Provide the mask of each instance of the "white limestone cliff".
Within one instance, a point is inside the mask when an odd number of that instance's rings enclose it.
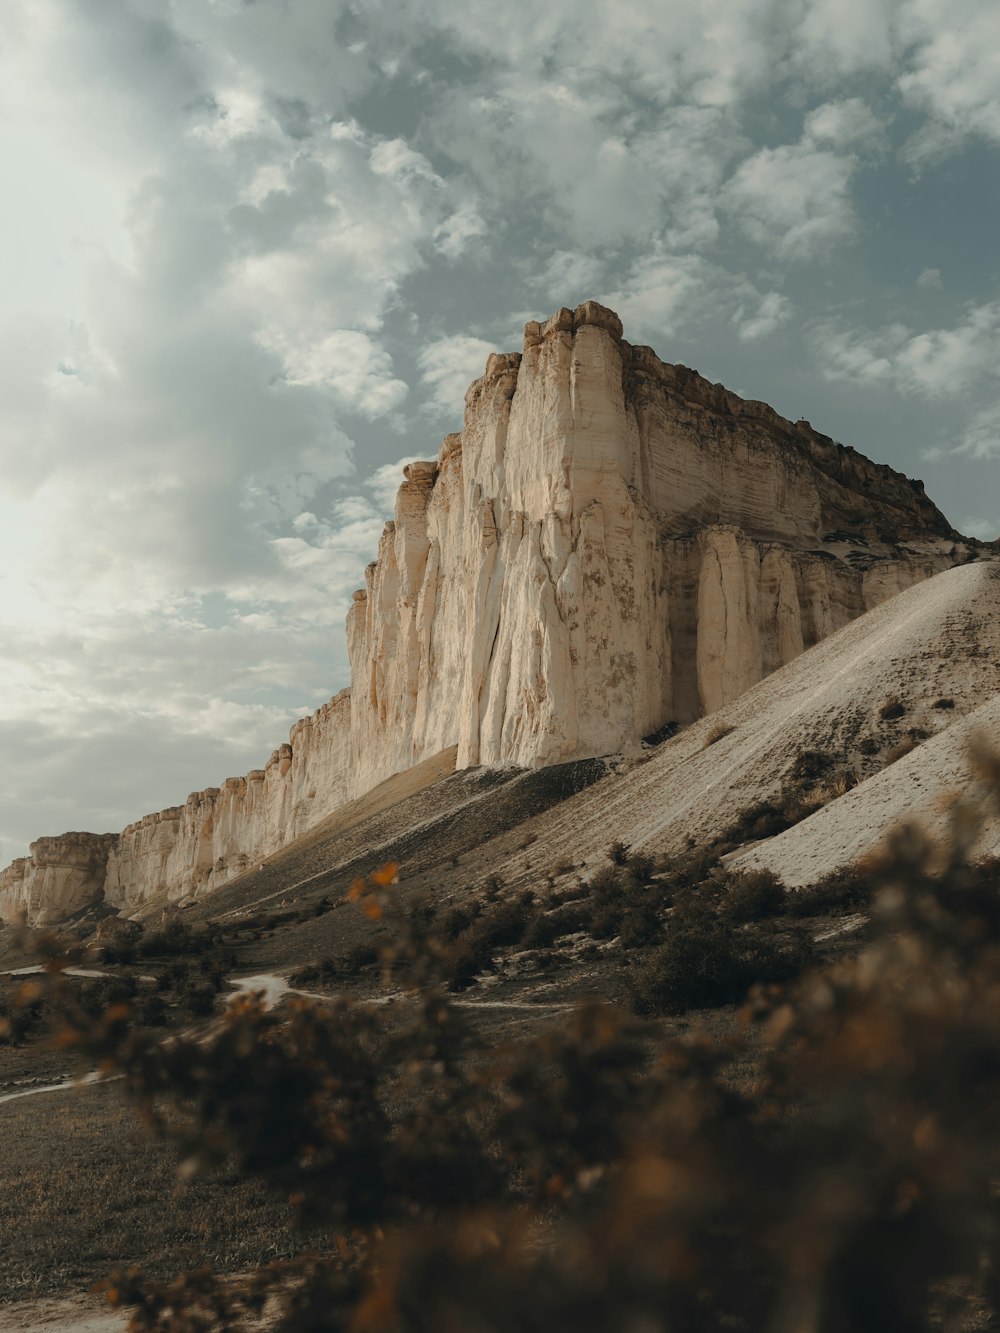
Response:
[[[886,597],[955,562],[953,533],[915,483],[780,417],[763,404],[748,403],[623,341],[617,316],[592,302],[526,328],[524,355],[493,356],[466,396],[465,430],[445,441],[437,461],[410,465],[377,557],[347,619],[352,665],[352,742],[362,788],[456,741],[459,764],[539,764],[628,748],[668,720],[688,721],[727,702],[776,667]]]
[[[49,924],[76,911],[101,897],[109,853],[116,835],[70,832],[56,837],[41,837],[30,845],[29,856],[16,859],[0,872],[0,920],[26,919],[35,924]]]
[[[437,460],[409,464],[381,544],[347,616],[352,686],[294,729],[265,767],[132,824],[107,845],[105,878],[94,875],[87,891],[129,912],[154,897],[183,898],[223,884],[383,779],[455,744],[458,765],[541,765],[632,748],[668,721],[686,722],[726,704],[768,673],[887,597],[967,557],[965,548],[918,484],[776,414],[624,341],[619,317],[594,302],[526,326],[523,353],[494,355],[467,393],[464,430],[445,439]],[[33,853],[0,875],[0,918],[61,912],[85,892],[40,893]]]
[[[349,775],[350,694],[346,689],[316,712],[294,724],[288,742],[273,752],[264,768],[225,781],[224,786],[190,794],[185,804],[149,815],[122,830],[109,851],[103,896],[110,905],[132,910],[149,899],[164,896],[177,901],[223,885],[305,831],[354,794]]]

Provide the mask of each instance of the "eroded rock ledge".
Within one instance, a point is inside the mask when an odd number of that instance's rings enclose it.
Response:
[[[33,843],[31,854],[0,873],[0,918],[55,919],[99,897],[129,912],[152,898],[182,899],[223,884],[394,772],[457,744],[459,765],[536,765],[630,749],[669,720],[685,722],[722,705],[866,609],[969,556],[969,548],[914,481],[774,412],[624,341],[618,315],[592,301],[526,326],[523,353],[494,354],[467,393],[464,430],[445,439],[436,459],[408,465],[375,559],[347,614],[352,686],[297,726],[264,767],[141,820],[114,836],[74,834]]]

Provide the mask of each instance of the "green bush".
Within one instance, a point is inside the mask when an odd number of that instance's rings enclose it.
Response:
[[[498,902],[474,921],[458,938],[450,954],[450,972],[448,980],[452,989],[463,989],[470,985],[477,975],[490,966],[496,954],[501,950],[521,943],[534,916],[535,896],[529,889],[514,899]]]
[[[623,867],[627,865],[629,856],[629,848],[622,840],[615,840],[610,846],[608,850],[608,856],[612,864],[616,866]]]
[[[325,984],[337,984],[348,970],[342,966],[338,967],[337,963],[332,959],[328,957],[313,963],[305,965],[290,974],[289,979],[289,985],[295,988],[299,988],[310,985]]]
[[[25,991],[18,987],[9,992],[0,992],[0,1045],[20,1046],[35,1037],[42,1028],[47,1016],[47,1006],[43,996],[34,994],[32,988]]]

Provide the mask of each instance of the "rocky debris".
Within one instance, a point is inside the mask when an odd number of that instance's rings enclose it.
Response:
[[[188,797],[186,803],[147,816],[97,848],[86,866],[46,876],[34,852],[0,874],[0,917],[54,918],[96,899],[128,910],[156,898],[191,899],[243,874],[345,803],[450,746],[457,746],[457,765],[550,765],[580,757],[635,751],[669,722],[687,723],[734,700],[769,673],[887,598],[966,558],[968,548],[923,493],[923,486],[797,423],[626,342],[616,313],[590,301],[526,326],[522,353],[494,354],[467,393],[464,429],[446,438],[436,459],[409,463],[376,556],[347,614],[352,687],[297,724],[263,768]]]
[[[103,919],[98,925],[96,933],[96,938],[99,942],[119,944],[137,939],[142,933],[142,925],[138,922],[118,916],[110,916]]]

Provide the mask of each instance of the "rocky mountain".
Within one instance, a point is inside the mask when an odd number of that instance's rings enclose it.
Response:
[[[394,513],[347,617],[352,686],[295,727],[264,768],[189,797],[185,804],[152,814],[114,836],[75,834],[33,843],[30,854],[0,873],[0,917],[49,921],[100,898],[127,911],[153,899],[181,900],[225,884],[378,783],[454,746],[457,768],[512,765],[533,768],[588,756],[636,752],[643,738],[725,707],[766,676],[894,594],[970,557],[970,546],[925,496],[922,486],[758,402],[749,402],[623,339],[619,317],[592,301],[525,328],[523,352],[493,355],[466,395],[464,430],[444,440],[437,459],[407,466]]]

